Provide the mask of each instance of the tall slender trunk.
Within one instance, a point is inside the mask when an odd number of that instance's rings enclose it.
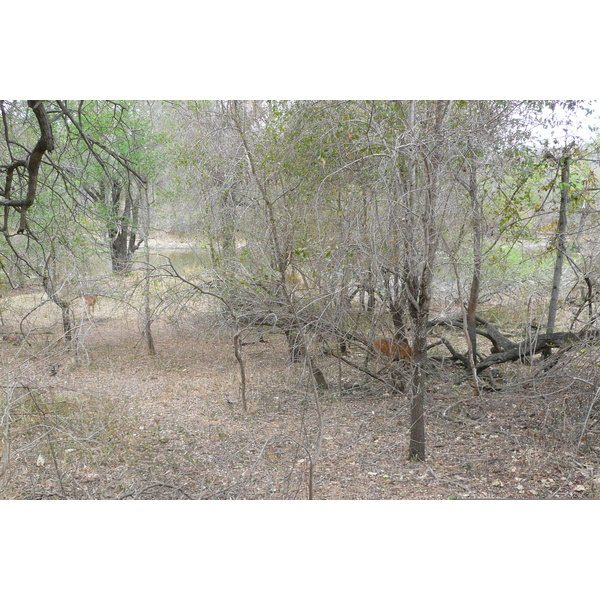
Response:
[[[73,326],[71,316],[71,310],[69,302],[59,296],[54,284],[56,267],[56,257],[52,248],[45,261],[42,283],[44,290],[48,296],[56,305],[60,309],[63,327],[63,331],[65,339],[65,346],[67,350],[71,349],[73,336]]]
[[[150,254],[148,241],[150,225],[150,204],[147,186],[144,190],[145,205],[144,206],[144,244],[145,266],[144,305],[144,336],[146,340],[149,354],[156,355],[156,351],[151,327],[152,323],[151,297],[150,280],[150,273],[152,269],[150,262]]]
[[[553,281],[550,301],[548,311],[548,320],[546,330],[548,334],[553,333],[556,320],[560,287],[562,276],[564,257],[566,253],[567,212],[570,199],[569,191],[570,183],[570,167],[571,157],[568,148],[564,148],[563,155],[561,161],[561,178],[559,216],[556,240],[557,254],[554,269]],[[549,351],[544,355],[550,355]]]
[[[465,318],[465,324],[468,347],[468,356],[473,378],[473,382],[476,396],[480,394],[476,365],[478,361],[477,348],[476,317],[481,277],[482,253],[482,219],[481,204],[478,193],[477,180],[477,170],[475,153],[469,141],[470,168],[469,175],[468,192],[471,202],[471,222],[473,242],[473,273]]]
[[[443,125],[449,110],[449,101],[436,101],[432,103],[430,119],[432,137],[422,157],[427,188],[420,193],[422,204],[418,212],[419,233],[424,237],[418,245],[412,231],[407,234],[410,245],[406,248],[408,259],[405,269],[406,290],[409,295],[409,308],[414,326],[413,358],[410,394],[411,398],[410,434],[408,459],[424,461],[426,456],[425,435],[425,411],[427,347],[427,338],[433,270],[439,235],[436,220],[436,215],[440,192],[440,178],[443,155]],[[411,154],[409,172],[409,211],[415,214],[416,186],[416,158]],[[415,124],[413,102],[409,110],[409,129],[414,130]],[[413,232],[416,225],[413,221]]]
[[[426,359],[426,332],[424,340],[422,325],[421,311],[418,302],[420,295],[419,284],[415,270],[415,262],[411,256],[416,252],[414,237],[415,232],[416,188],[416,163],[415,150],[409,153],[408,180],[408,209],[409,229],[407,233],[405,252],[404,285],[409,301],[409,310],[414,327],[413,344],[413,358],[410,391],[410,412],[409,447],[408,456],[409,460],[425,460],[424,382],[424,366]],[[408,123],[409,135],[415,138],[415,102],[411,101],[409,106]]]
[[[481,207],[478,195],[477,182],[477,172],[474,157],[473,158],[473,163],[471,167],[469,181],[469,193],[471,201],[471,218],[473,241],[473,273],[467,311],[467,326],[470,343],[470,352],[473,365],[477,363],[476,322],[476,311],[478,303],[479,291],[481,275],[482,255],[482,224]]]

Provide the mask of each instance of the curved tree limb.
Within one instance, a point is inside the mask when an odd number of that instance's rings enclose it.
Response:
[[[45,152],[51,152],[54,148],[54,140],[51,125],[42,100],[28,100],[27,104],[32,110],[37,119],[40,130],[40,138],[26,160],[16,160],[6,168],[6,178],[5,187],[2,193],[3,199],[0,199],[0,205],[5,207],[4,221],[2,230],[6,232],[8,216],[8,207],[12,207],[20,212],[19,227],[17,233],[25,233],[28,229],[26,214],[28,210],[35,202],[39,169]],[[17,167],[26,167],[28,175],[26,198],[16,199],[11,197],[12,178]]]

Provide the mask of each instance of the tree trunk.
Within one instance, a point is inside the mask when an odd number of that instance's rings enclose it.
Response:
[[[235,198],[232,190],[227,190],[223,195],[221,205],[221,247],[225,255],[228,255],[235,251],[236,212],[236,207]]]
[[[26,161],[18,160],[2,168],[6,173],[5,189],[0,188],[0,196],[4,197],[1,203],[4,207],[4,217],[2,230],[6,232],[8,225],[9,207],[13,207],[20,213],[18,233],[24,233],[28,231],[27,211],[34,203],[36,198],[39,169],[45,152],[51,152],[54,148],[54,142],[52,128],[42,100],[28,100],[27,105],[35,114],[40,130],[40,136],[34,148],[29,155]],[[12,181],[16,168],[24,166],[27,170],[27,190],[25,198],[12,199],[11,194]],[[7,143],[10,143],[7,136]]]
[[[149,354],[152,356],[156,355],[156,351],[151,327],[153,319],[152,317],[151,302],[150,275],[151,268],[150,261],[150,254],[148,242],[150,225],[150,205],[147,187],[145,190],[145,203],[144,207],[145,211],[144,228],[144,240],[145,268],[146,272],[145,276],[144,295],[144,336],[146,340]]]
[[[63,327],[63,331],[65,339],[65,345],[67,349],[71,349],[73,327],[71,317],[70,305],[67,301],[60,297],[55,288],[54,283],[56,260],[52,249],[45,262],[44,273],[42,279],[42,283],[44,290],[48,296],[60,309]]]
[[[411,229],[406,235],[405,288],[408,293],[408,306],[414,326],[414,336],[412,374],[410,390],[411,402],[410,437],[408,459],[424,461],[426,456],[424,407],[426,388],[427,338],[433,271],[439,236],[436,220],[436,212],[440,191],[440,179],[443,155],[443,125],[449,109],[449,101],[436,101],[430,104],[431,110],[429,117],[429,138],[426,142],[422,156],[424,179],[427,187],[420,192],[422,204],[416,213],[416,157],[409,153],[409,210],[407,227]],[[415,125],[414,102],[411,102],[409,110],[409,130],[414,133]],[[417,243],[416,236],[417,226],[423,242]],[[410,216],[418,213],[419,219]]]
[[[571,157],[568,148],[564,148],[561,164],[561,173],[560,202],[558,226],[556,239],[557,253],[554,270],[553,282],[548,312],[548,320],[546,330],[547,335],[553,333],[556,320],[560,287],[562,276],[564,257],[566,253],[566,245],[565,241],[567,226],[567,213],[570,197],[569,198],[570,175],[570,161]],[[551,350],[544,352],[544,356],[550,356]]]
[[[416,319],[415,333],[413,347],[413,359],[411,383],[410,439],[408,456],[409,460],[425,461],[426,456],[425,418],[424,413],[426,374],[425,367],[427,359],[427,324],[428,306],[422,306]]]
[[[248,412],[248,408],[246,392],[246,379],[245,362],[241,351],[242,346],[240,338],[240,331],[239,331],[237,318],[235,318],[235,333],[233,338],[234,344],[234,353],[240,369],[240,395],[244,412]]]
[[[478,195],[477,184],[477,174],[474,156],[472,150],[473,163],[471,167],[469,181],[469,193],[471,200],[471,218],[473,237],[473,274],[467,310],[467,325],[468,335],[470,342],[470,353],[473,366],[477,363],[477,355],[476,312],[478,304],[479,291],[481,275],[482,253],[482,221],[481,208]]]
[[[133,198],[130,189],[126,190],[125,200],[122,212],[120,214],[120,200],[122,188],[117,182],[111,182],[111,197],[109,203],[111,214],[108,224],[108,235],[110,242],[112,269],[113,273],[126,273],[131,271],[133,256],[143,241],[137,241],[137,232],[139,217],[139,202]]]
[[[306,354],[306,350],[303,346],[302,341],[302,337],[299,331],[295,331],[291,329],[285,328],[283,330],[287,340],[290,357],[290,361],[293,363],[301,362],[302,356]]]

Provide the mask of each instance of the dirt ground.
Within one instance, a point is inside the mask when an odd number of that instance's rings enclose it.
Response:
[[[240,399],[240,379],[230,333],[216,326],[210,314],[194,315],[190,320],[158,321],[154,326],[157,356],[148,355],[135,315],[121,313],[107,300],[99,300],[94,317],[82,319],[75,352],[65,353],[61,342],[51,345],[52,334],[32,335],[22,339],[10,338],[11,326],[5,324],[0,353],[5,391],[0,471],[0,498],[18,499],[307,499],[311,488],[314,499],[573,499],[598,497],[600,482],[599,450],[589,408],[593,394],[573,381],[560,383],[550,375],[533,379],[523,365],[504,366],[496,376],[503,381],[500,391],[486,390],[477,398],[461,370],[450,363],[432,360],[426,412],[427,462],[407,462],[408,399],[402,394],[393,394],[381,384],[339,365],[335,358],[323,357],[320,362],[331,388],[316,403],[302,365],[289,365],[283,336],[267,333],[264,344],[250,332],[244,345],[249,411],[244,412]],[[320,416],[323,424],[321,446],[317,455]],[[580,436],[585,416],[586,436]]]

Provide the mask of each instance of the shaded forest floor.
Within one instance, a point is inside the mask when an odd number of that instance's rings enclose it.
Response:
[[[212,322],[210,313],[177,322],[158,322],[154,327],[157,356],[148,356],[135,316],[118,313],[108,300],[100,299],[94,319],[82,321],[76,358],[48,345],[49,335],[0,342],[5,415],[10,415],[10,427],[4,429],[0,467],[0,497],[22,499],[307,499],[310,461],[318,436],[319,415],[302,366],[289,364],[283,336],[266,334],[266,342],[245,345],[249,413],[244,412],[239,399],[239,372],[230,337]],[[427,462],[407,462],[408,401],[403,394],[395,394],[344,366],[340,378],[336,359],[323,357],[321,364],[332,388],[319,401],[324,425],[321,453],[315,464],[312,485],[315,499],[372,499],[597,498],[600,492],[600,445],[594,430],[595,411],[590,410],[595,391],[585,377],[565,377],[574,367],[569,363],[542,374],[535,366],[504,365],[498,375],[504,381],[501,391],[485,391],[477,398],[463,372],[451,363],[432,360],[426,412]],[[589,364],[589,350],[564,356],[585,356]],[[246,341],[258,341],[250,333]]]

